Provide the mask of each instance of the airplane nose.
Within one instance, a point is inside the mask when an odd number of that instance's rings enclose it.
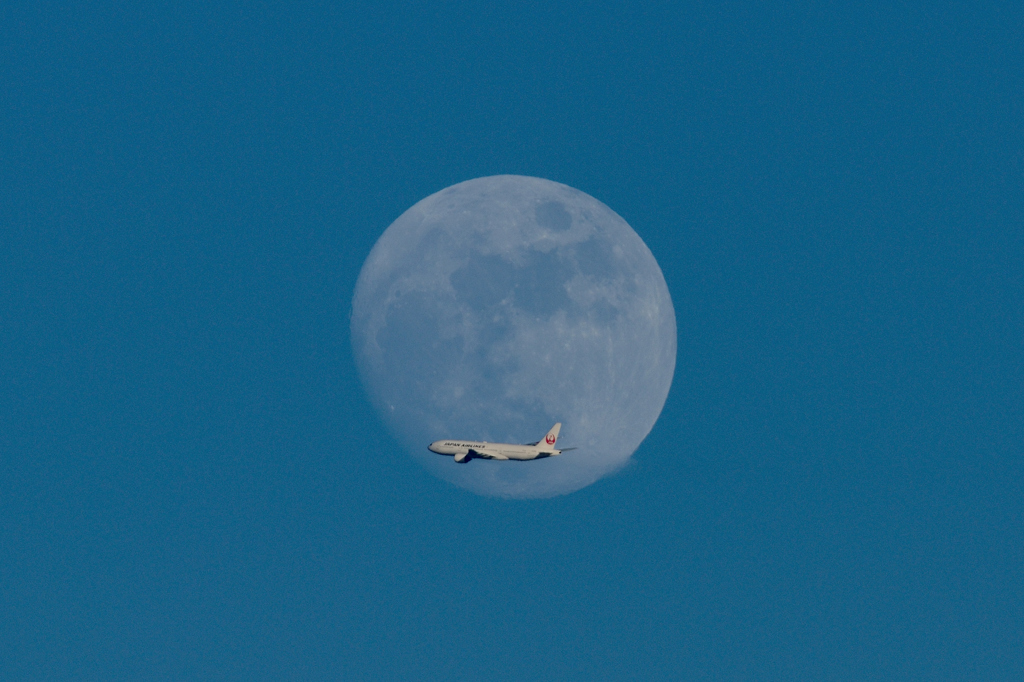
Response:
[[[428,446],[428,450],[430,450],[432,452],[437,453],[437,451],[435,448],[435,443],[430,443]]]

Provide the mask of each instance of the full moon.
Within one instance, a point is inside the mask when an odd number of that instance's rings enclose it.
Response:
[[[354,293],[351,323],[353,351],[367,393],[400,442],[431,472],[459,486],[484,495],[521,498],[549,497],[575,491],[624,466],[656,422],[667,396],[676,364],[676,320],[670,296],[658,263],[637,233],[616,213],[596,199],[571,187],[539,178],[506,175],[480,178],[456,184],[421,200],[399,217],[381,236],[364,263]],[[563,424],[557,447],[578,448],[556,457],[522,462],[475,459],[465,465],[427,451],[427,444],[445,437],[520,444],[539,440],[556,421]]]

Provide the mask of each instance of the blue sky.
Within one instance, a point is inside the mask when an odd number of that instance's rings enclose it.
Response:
[[[151,3],[141,6],[9,2],[0,13],[0,679],[214,679],[1019,680],[1024,674],[1024,143],[1024,13],[1018,3],[565,3],[487,6],[483,3]],[[577,187],[617,210],[645,240],[664,270],[680,327],[676,376],[662,417],[625,471],[570,496],[530,502],[480,498],[433,478],[400,451],[369,406],[355,372],[347,335],[352,293],[361,263],[386,226],[414,202],[455,182],[500,172],[539,176]]]

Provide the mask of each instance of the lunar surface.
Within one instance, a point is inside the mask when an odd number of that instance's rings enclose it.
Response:
[[[586,193],[548,180],[519,176],[492,176],[460,183],[427,197],[402,214],[381,236],[362,267],[354,295],[351,328],[354,354],[365,387],[387,423],[416,459],[438,476],[480,494],[508,497],[547,497],[575,491],[622,467],[653,427],[664,405],[674,372],[676,352],[676,318],[663,274],[646,244],[620,216]],[[555,422],[563,422],[558,447],[578,447],[560,456],[526,462],[475,460],[463,465],[425,449],[434,439],[455,438],[517,443],[537,441]]]

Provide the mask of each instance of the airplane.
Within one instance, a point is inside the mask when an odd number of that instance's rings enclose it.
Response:
[[[467,441],[452,439],[435,441],[428,446],[429,450],[437,454],[453,456],[456,463],[467,463],[474,458],[524,461],[556,456],[575,448],[556,449],[555,446],[562,423],[556,423],[541,441],[522,445],[514,444]]]

